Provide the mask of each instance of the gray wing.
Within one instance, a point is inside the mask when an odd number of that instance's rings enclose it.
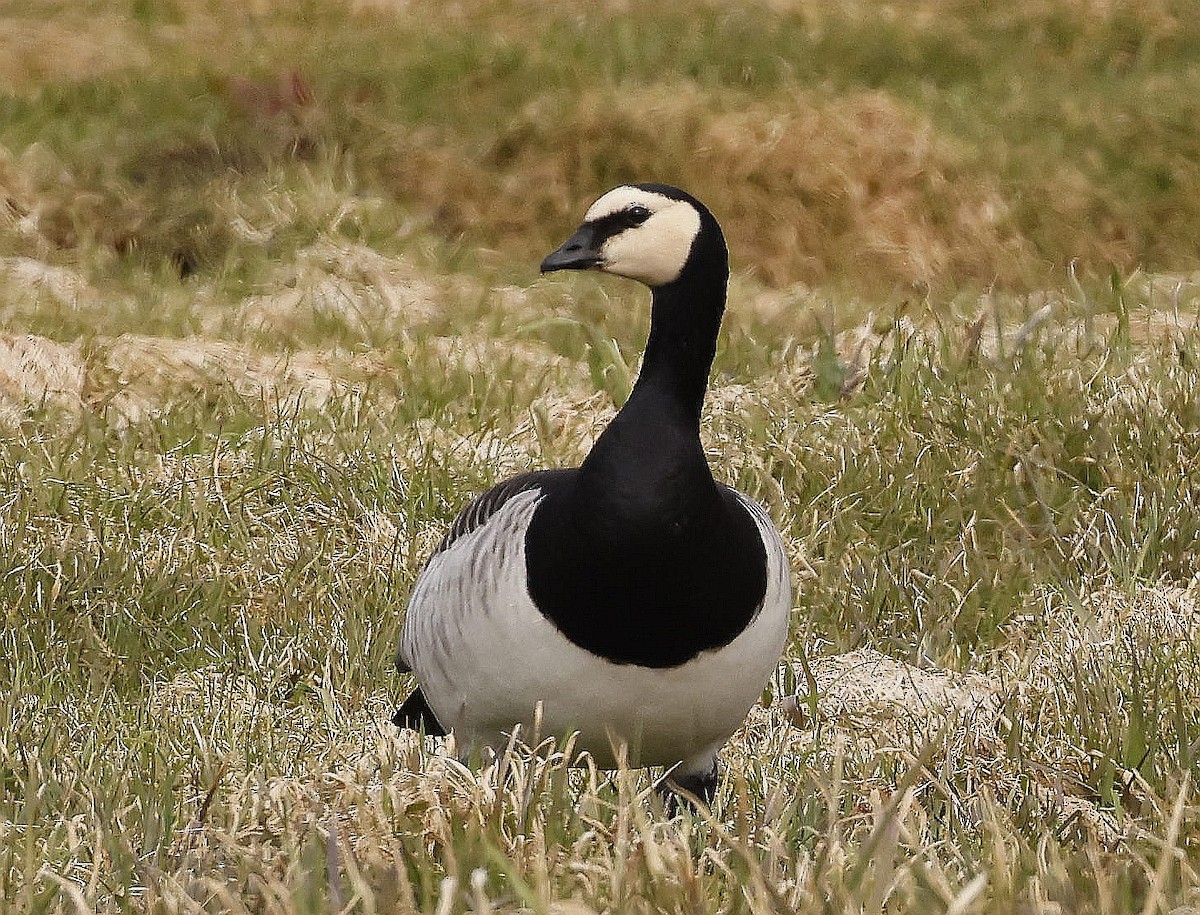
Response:
[[[458,540],[483,526],[508,500],[519,493],[536,488],[544,489],[552,480],[574,471],[560,470],[542,470],[524,473],[501,482],[474,499],[462,509],[449,528],[430,558],[447,550]]]
[[[577,470],[571,469],[555,469],[529,472],[512,477],[497,484],[474,499],[461,510],[427,561],[426,568],[433,557],[449,550],[456,542],[482,527],[512,498],[520,493],[533,489],[546,490],[566,481]],[[411,667],[400,646],[397,651],[395,662],[400,673],[411,673]]]

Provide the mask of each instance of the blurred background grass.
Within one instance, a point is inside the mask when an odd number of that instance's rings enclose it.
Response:
[[[611,2],[578,9],[534,0],[254,3],[244,5],[188,0],[64,3],[37,0],[0,7],[0,179],[7,245],[61,262],[82,261],[106,278],[147,269],[245,280],[315,236],[331,217],[305,191],[318,180],[342,198],[382,204],[341,214],[336,235],[393,250],[416,230],[453,249],[497,251],[490,264],[527,277],[539,251],[569,228],[582,202],[617,182],[654,179],[685,185],[713,207],[732,237],[736,268],[772,285],[828,284],[874,294],[948,295],[967,286],[1018,290],[1061,285],[1071,259],[1085,271],[1194,268],[1200,192],[1200,19],[1187,1],[1039,0],[1010,4],[949,0],[729,4],[691,0],[671,6]]]

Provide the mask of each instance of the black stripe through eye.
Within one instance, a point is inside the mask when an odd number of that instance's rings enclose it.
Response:
[[[631,225],[639,225],[645,222],[651,216],[651,211],[646,207],[640,204],[632,204],[623,211]]]
[[[625,230],[641,225],[653,214],[645,205],[635,203],[594,220],[588,224],[593,232],[598,244],[602,241]]]

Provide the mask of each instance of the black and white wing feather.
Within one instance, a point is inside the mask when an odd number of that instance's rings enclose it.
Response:
[[[439,558],[450,552],[470,535],[484,528],[510,500],[522,493],[537,491],[562,480],[576,471],[570,470],[542,470],[521,474],[503,481],[475,498],[461,510],[426,563],[422,576],[429,574],[431,565]],[[447,732],[434,713],[419,686],[402,704],[393,717],[393,722],[399,727],[422,731],[433,736],[444,736]],[[395,660],[396,666],[401,673],[412,672],[412,665],[405,651],[406,639],[402,639]],[[459,608],[448,605],[441,608],[439,612],[453,615]],[[420,580],[416,594],[420,590]]]
[[[505,480],[478,496],[461,510],[429,559],[448,550],[460,539],[482,527],[513,496],[532,489],[540,489],[556,477],[573,471],[553,470],[542,470],[524,473]]]

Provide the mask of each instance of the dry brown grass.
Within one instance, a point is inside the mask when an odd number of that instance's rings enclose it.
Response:
[[[322,407],[330,399],[350,392],[351,385],[336,381],[330,369],[338,357],[317,353],[263,354],[237,344],[195,338],[183,340],[132,335],[62,344],[37,336],[0,334],[0,404],[5,418],[13,422],[31,408],[47,407],[71,414],[86,408],[109,414],[115,422],[137,421],[174,404],[217,396],[223,391],[255,401],[265,401],[274,410]],[[342,375],[353,375],[347,360],[343,359]]]
[[[483,232],[497,243],[539,234],[537,226],[558,225],[588,188],[630,180],[664,180],[690,188],[718,214],[729,237],[737,268],[750,270],[771,285],[826,282],[853,274],[877,290],[898,283],[922,289],[956,277],[980,280],[1012,279],[1012,271],[1026,268],[1031,252],[993,181],[919,115],[880,91],[834,97],[796,90],[762,102],[703,93],[679,83],[645,90],[595,93],[585,97],[547,101],[528,108],[477,157],[454,151],[451,140],[430,133],[405,136],[391,167],[397,191],[431,209],[442,232]]]
[[[72,14],[66,4],[45,4],[44,19],[28,8],[21,17],[12,15],[15,4],[9,3],[0,8],[0,85],[17,92],[34,92],[48,82],[78,82],[97,78],[127,69],[139,69],[147,66],[154,60],[127,15],[82,9]]]
[[[738,269],[748,270],[770,285],[849,283],[877,293],[895,288],[945,293],[956,283],[1018,287],[1063,279],[1065,260],[1047,275],[1044,250],[1029,232],[1034,222],[1052,227],[1059,251],[1088,264],[1131,268],[1148,242],[1133,212],[1075,164],[1064,162],[1020,188],[1020,209],[980,152],[948,137],[926,117],[883,91],[829,94],[799,89],[757,100],[670,84],[646,89],[596,92],[582,97],[553,97],[529,106],[480,149],[444,132],[419,130],[400,137],[386,167],[394,192],[428,213],[440,234],[479,236],[509,253],[514,239],[551,241],[546,226],[558,227],[594,189],[626,181],[654,179],[686,186],[707,202],[726,227]]]
[[[738,266],[774,286],[832,283],[870,292],[951,290],[961,285],[1036,288],[1059,284],[1072,258],[1090,267],[1132,269],[1150,257],[1156,269],[1182,267],[1200,183],[1184,121],[1190,116],[1166,76],[1136,75],[1157,49],[1184,43],[1182,6],[1169,0],[1142,5],[1106,0],[1034,2],[1006,11],[972,0],[929,0],[904,8],[855,3],[755,4],[736,13],[760,18],[763,29],[788,28],[823,54],[820,42],[881,29],[896,36],[896,66],[934,46],[957,58],[967,94],[1003,77],[987,42],[994,31],[1029,55],[1027,72],[1014,73],[1006,93],[987,88],[991,114],[950,98],[940,73],[921,91],[874,73],[878,88],[796,81],[756,88],[709,84],[670,70],[578,88],[526,83],[532,76],[504,60],[527,61],[531,73],[564,48],[539,48],[527,26],[537,16],[560,41],[570,17],[550,4],[483,1],[446,4],[410,3],[329,6],[323,28],[359,30],[366,40],[398,45],[395,72],[373,68],[354,78],[329,69],[304,22],[279,4],[238,5],[179,2],[150,11],[145,22],[48,3],[0,19],[0,51],[14,95],[31,97],[41,85],[105,79],[121,68],[152,84],[156,60],[171,59],[193,98],[203,96],[213,128],[145,143],[141,132],[123,123],[121,180],[63,160],[44,148],[0,166],[0,195],[24,221],[26,243],[74,251],[97,243],[117,256],[172,261],[184,272],[214,268],[249,242],[237,231],[239,189],[257,176],[343,150],[369,193],[380,192],[442,238],[501,249],[506,259],[552,241],[586,200],[620,180],[664,180],[686,186],[712,205],[729,230]],[[400,80],[428,21],[428,41],[459,67],[458,53],[481,56],[467,92],[479,97],[479,111],[413,121],[385,98],[390,80]],[[1082,78],[1114,81],[1112,108],[1086,92],[1041,98],[1037,68],[1051,68],[1056,85]],[[615,3],[575,21],[574,28],[596,30],[600,42],[627,17],[641,24],[645,8]],[[482,47],[457,48],[455,32],[486,21]],[[441,76],[433,63],[416,91],[436,97]],[[696,16],[719,17],[722,5],[693,0]],[[1096,49],[1111,48],[1107,74],[1096,75]],[[1123,164],[1123,150],[1153,146],[1161,149]],[[1055,148],[1054,133],[1069,137],[1070,148]],[[1008,120],[1021,134],[1007,148]],[[170,95],[170,82],[147,96]],[[1154,100],[1171,100],[1158,117]]]

